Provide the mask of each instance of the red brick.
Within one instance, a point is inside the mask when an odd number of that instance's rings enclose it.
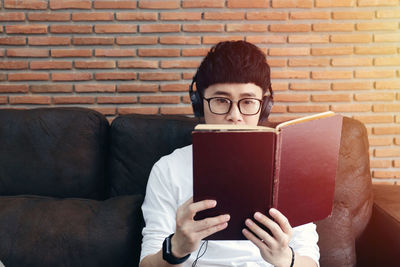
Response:
[[[159,107],[144,106],[141,107],[118,107],[118,114],[122,115],[129,114],[158,114]]]
[[[48,96],[9,96],[9,103],[14,105],[17,104],[28,104],[45,105],[49,105],[51,102],[51,98]]]
[[[168,73],[164,72],[160,73],[161,72],[149,72],[147,73],[140,73],[139,76],[140,80],[147,81],[163,81],[163,80],[167,81],[176,80],[180,80],[180,73]]]
[[[398,9],[391,9],[387,10],[377,10],[376,16],[378,17],[376,18],[400,18],[400,10]]]
[[[79,93],[83,93],[104,92],[111,93],[116,92],[116,85],[114,84],[76,84],[75,87],[75,91]]]
[[[184,24],[182,28],[182,31],[185,32],[223,32],[224,30],[224,25],[222,24]]]
[[[9,57],[48,57],[49,55],[49,50],[45,49],[40,49],[20,48],[14,48],[12,49],[7,49],[7,51],[6,55]]]
[[[201,12],[161,12],[160,15],[160,20],[163,21],[163,20],[168,21],[190,21],[197,20],[197,21],[201,20],[202,14]]]
[[[391,34],[386,33],[384,34],[374,34],[374,41],[377,42],[396,42],[396,43],[400,42],[400,35],[397,33],[389,33]]]
[[[0,21],[8,22],[13,21],[24,21],[25,19],[25,14],[21,12],[1,12],[0,15]]]
[[[4,8],[8,9],[30,9],[34,10],[47,9],[47,1],[45,0],[4,0]]]
[[[38,84],[30,85],[30,89],[32,93],[72,93],[73,89],[73,85],[71,84],[57,84],[51,83],[53,84]]]
[[[70,42],[70,37],[42,37],[36,36],[34,37],[28,37],[28,41],[29,45],[47,46],[60,45],[69,45],[71,41]]]
[[[332,84],[332,90],[369,90],[373,88],[373,84],[370,82],[336,82]]]
[[[400,166],[400,160],[394,160],[393,163],[393,167],[395,167],[399,168]]]
[[[161,36],[160,39],[160,44],[201,44],[201,37],[191,36]]]
[[[398,0],[358,0],[358,6],[362,7],[373,6],[398,6]]]
[[[7,104],[8,99],[7,96],[0,96],[0,104]]]
[[[182,5],[183,8],[217,8],[224,7],[225,3],[225,0],[183,0]]]
[[[274,101],[277,102],[308,102],[309,100],[309,95],[301,94],[274,94]]]
[[[25,37],[0,37],[0,45],[25,45],[26,43]]]
[[[160,113],[164,115],[189,115],[193,114],[193,111],[191,106],[186,106],[184,107],[161,107],[160,109]]]
[[[353,104],[336,104],[331,106],[331,110],[335,112],[370,112],[371,110],[371,105],[369,104],[357,104],[351,103]]]
[[[138,50],[138,54],[139,56],[148,57],[176,57],[180,55],[180,51],[179,49],[175,49],[157,48],[144,48]]]
[[[273,91],[287,91],[288,89],[288,83],[286,82],[274,82],[273,81],[272,86]]]
[[[136,50],[134,49],[95,49],[95,56],[98,57],[134,57],[136,54]]]
[[[172,84],[162,84],[160,90],[162,92],[187,92],[189,88],[189,84],[185,84],[176,83]]]
[[[313,0],[272,0],[272,7],[275,8],[312,8],[313,6]]]
[[[311,26],[308,24],[271,24],[269,29],[270,29],[271,32],[308,32],[311,30]]]
[[[244,37],[242,36],[203,36],[203,44],[216,44],[223,41],[231,41],[244,40]]]
[[[378,31],[385,30],[394,31],[398,29],[398,22],[366,22],[362,23],[357,23],[356,25],[356,29],[360,31]]]
[[[376,81],[375,86],[376,89],[396,89],[400,88],[400,81],[396,80],[391,80],[393,81]]]
[[[99,112],[104,115],[115,115],[116,113],[116,107],[92,107],[90,108],[98,112]],[[107,120],[109,120],[109,124],[111,124],[113,119],[115,118],[111,118],[111,120],[110,122],[110,118],[107,117]]]
[[[5,73],[0,73],[0,81],[5,81],[6,79],[7,78]]]
[[[396,148],[389,149],[391,148],[387,148],[383,149],[375,149],[374,157],[396,157],[400,156],[400,150],[399,148],[395,149]]]
[[[95,102],[95,101],[94,97],[73,96],[56,96],[54,97],[53,98],[53,103],[56,104],[94,104]]]
[[[397,145],[400,145],[400,138],[396,137],[395,140],[395,142],[393,142]]]
[[[190,96],[188,95],[184,95],[186,96],[182,96],[181,102],[187,104],[191,104]]]
[[[352,79],[353,77],[353,72],[351,71],[312,71],[311,74],[311,78],[314,79]]]
[[[137,74],[133,72],[125,72],[127,73],[121,72],[111,72],[109,73],[95,73],[95,76],[96,80],[134,80],[137,78]]]
[[[388,146],[392,145],[392,138],[390,137],[373,137],[375,138],[369,137],[369,145],[372,146]],[[369,118],[363,121],[362,117],[361,119],[356,119],[359,120],[364,123],[372,123],[372,121],[370,122]],[[354,117],[356,120],[355,116]],[[359,115],[358,117],[360,117]]]
[[[245,13],[243,12],[204,12],[204,20],[244,20],[245,16]]]
[[[70,14],[68,13],[64,13],[58,12],[54,13],[46,12],[42,12],[38,13],[36,12],[34,13],[29,13],[28,16],[28,20],[33,21],[69,21],[70,19]]]
[[[270,35],[268,36],[248,36],[246,37],[246,41],[256,44],[261,44],[280,43],[286,43],[287,36],[282,36],[274,35],[276,36]]]
[[[396,57],[389,57],[375,58],[374,61],[374,65],[379,66],[400,66],[400,56]]]
[[[7,25],[9,26],[5,26],[6,33],[9,34],[40,34],[47,33],[47,25]]]
[[[354,24],[350,23],[316,23],[318,24],[313,24],[312,27],[313,31],[320,32],[350,32],[354,30]]]
[[[116,37],[116,44],[123,45],[128,45],[147,44],[157,44],[158,42],[158,37],[154,36],[119,36],[121,37]]]
[[[327,58],[313,58],[309,59],[297,58],[290,58],[288,64],[289,66],[294,67],[324,67],[329,66],[329,59]]]
[[[120,12],[116,13],[116,19],[122,21],[156,21],[158,17],[158,14],[155,12]]]
[[[372,177],[375,178],[379,178],[383,179],[388,178],[400,178],[400,171],[373,171],[372,173]],[[395,182],[394,180],[393,182]]]
[[[377,104],[373,105],[373,111],[376,112],[400,112],[400,104]]]
[[[139,8],[146,9],[176,9],[180,7],[180,4],[178,0],[173,1],[169,1],[163,0],[165,1],[147,0],[140,0],[139,3]]]
[[[355,94],[355,100],[358,101],[394,101],[396,96],[395,93],[390,93],[380,92],[378,93],[365,93]]]
[[[157,92],[158,90],[158,85],[156,84],[119,84],[117,89],[119,93],[139,92]]]
[[[254,0],[250,1],[236,0],[227,0],[227,7],[230,8],[267,8],[269,7],[268,0]]]
[[[55,81],[84,81],[91,80],[92,78],[92,74],[90,73],[85,73],[81,72],[77,73],[73,72],[75,73],[52,73],[52,80]]]
[[[285,12],[263,12],[258,11],[254,12],[247,12],[246,15],[246,19],[249,20],[279,20],[277,21],[287,20],[288,18],[288,14]]]
[[[289,39],[289,43],[328,43],[329,41],[329,36],[327,35],[290,35],[288,41]]]
[[[88,33],[92,33],[92,25],[50,25],[50,32],[53,33],[75,33],[79,34]]]
[[[272,67],[285,67],[286,65],[286,61],[288,60],[284,59],[274,58],[269,58],[268,61],[269,66]]]
[[[83,13],[72,13],[72,21],[110,21],[114,20],[114,14],[111,12],[85,12]]]
[[[47,73],[28,73],[24,72],[26,73],[9,73],[8,76],[8,80],[11,81],[45,81],[49,79],[49,74]]]
[[[321,48],[311,48],[311,55],[317,56],[336,55],[349,55],[353,54],[353,47],[325,47]]]
[[[329,107],[326,105],[294,105],[292,106],[288,106],[288,112],[293,113],[311,113],[324,112],[329,110]]]
[[[42,69],[40,70],[47,69],[72,69],[72,62],[66,61],[31,61],[30,64],[30,68],[34,70],[35,70]]]
[[[351,95],[349,94],[313,94],[311,97],[311,101],[314,102],[350,102],[351,100]]]
[[[367,79],[376,78],[394,78],[395,76],[395,70],[356,70],[355,73],[355,77],[358,78],[369,78]]]
[[[182,55],[183,57],[190,56],[188,57],[193,56],[202,57],[206,56],[209,50],[208,48],[186,48],[182,49]]]
[[[95,0],[94,3],[94,8],[99,9],[136,9],[136,5],[137,1],[127,0],[129,1],[117,0],[119,1],[112,0],[114,1],[99,0]]]
[[[330,84],[328,83],[318,83],[315,82],[311,83],[291,83],[290,86],[290,90],[313,91],[328,91],[330,88]]]
[[[290,47],[288,48],[270,48],[268,54],[271,56],[300,56],[309,55],[310,53],[310,48],[306,47]]]
[[[315,7],[321,8],[338,7],[352,7],[354,6],[355,2],[354,0],[316,0]]]
[[[137,103],[137,97],[135,96],[129,96],[131,97],[123,96],[108,96],[102,97],[104,96],[98,96],[97,99],[97,103],[100,104],[130,104]]]
[[[90,57],[92,56],[92,52],[91,49],[77,49],[73,50],[69,49],[52,49],[51,52],[51,56],[56,58],[65,57]]]
[[[272,79],[305,79],[309,78],[309,72],[307,71],[272,71],[271,76]]]
[[[59,9],[91,9],[91,0],[50,0],[50,9],[56,10]]]
[[[140,103],[149,104],[176,104],[180,103],[180,96],[174,95],[142,95],[144,96],[140,96]]]
[[[180,25],[178,24],[142,24],[144,25],[140,25],[140,32],[143,33],[162,33],[175,32],[179,32],[180,30]]]
[[[74,67],[77,69],[111,69],[116,67],[116,65],[114,61],[75,61],[74,63]]]
[[[191,60],[193,61],[177,60],[164,60],[166,61],[161,61],[161,68],[198,68],[201,62],[199,61]]]
[[[360,115],[358,116],[353,116],[353,118],[360,121],[364,123],[391,123],[395,120],[394,119],[392,115]],[[391,144],[391,140],[389,139],[390,142],[389,145]]]
[[[371,35],[367,34],[334,34],[333,36],[332,34],[330,39],[332,43],[369,43],[373,40],[372,39]]]
[[[0,93],[27,93],[28,91],[28,85],[26,84],[0,84]]]
[[[290,19],[295,20],[308,20],[315,19],[322,20],[326,20],[330,19],[330,12],[317,12],[314,11],[310,12],[291,12],[290,15]]]
[[[355,58],[333,58],[332,61],[332,66],[372,66],[372,58],[359,58],[353,57]]]
[[[229,32],[267,32],[268,30],[268,25],[262,24],[227,24],[226,27],[226,31]]]
[[[333,11],[332,14],[333,19],[344,20],[357,20],[374,19],[375,15],[376,14],[372,11]]]
[[[158,68],[158,61],[140,60],[127,60],[123,61],[118,61],[118,68],[141,68],[154,69]]]
[[[396,54],[396,47],[390,46],[377,46],[373,47],[367,46],[369,47],[355,47],[355,54]]]
[[[97,33],[136,33],[137,31],[137,25],[125,24],[106,24],[104,25],[95,25],[94,27],[94,31]]]
[[[72,39],[72,43],[75,45],[110,45],[114,44],[114,38],[112,37],[75,37]]]

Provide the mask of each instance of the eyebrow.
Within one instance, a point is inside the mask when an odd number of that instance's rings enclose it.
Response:
[[[217,91],[213,93],[215,94],[213,95],[218,95],[229,96],[230,98],[231,94],[223,91]],[[257,96],[253,93],[244,93],[240,94],[240,97],[253,97]]]

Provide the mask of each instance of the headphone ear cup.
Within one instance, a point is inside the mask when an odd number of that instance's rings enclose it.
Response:
[[[203,104],[202,99],[198,91],[193,91],[193,83],[195,82],[192,82],[189,89],[190,99],[192,103],[192,106],[195,117],[203,117],[204,115]]]
[[[268,96],[264,96],[260,114],[259,122],[261,122],[266,121],[271,111],[273,104],[273,100],[272,98]]]

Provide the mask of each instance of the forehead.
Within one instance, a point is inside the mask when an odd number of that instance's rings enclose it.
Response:
[[[258,86],[252,83],[221,83],[219,84],[214,84],[205,89],[204,96],[206,97],[217,96],[240,97],[254,97],[261,98],[262,96],[262,89]]]

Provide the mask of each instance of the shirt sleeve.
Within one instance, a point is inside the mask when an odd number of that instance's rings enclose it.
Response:
[[[140,258],[140,262],[145,256],[157,253],[162,248],[162,244],[165,238],[175,231],[175,221],[177,206],[177,202],[174,197],[171,188],[171,183],[166,174],[169,172],[163,169],[167,165],[157,162],[153,167],[150,174],[147,186],[145,199],[142,208],[143,215],[145,223],[145,226],[142,231],[143,238]]]
[[[309,223],[307,224],[301,225],[293,228],[292,240],[288,243],[293,248],[296,253],[302,256],[307,256],[313,259],[319,267],[319,259],[320,257],[319,248],[317,244],[319,238],[316,229],[316,225],[313,223]]]

